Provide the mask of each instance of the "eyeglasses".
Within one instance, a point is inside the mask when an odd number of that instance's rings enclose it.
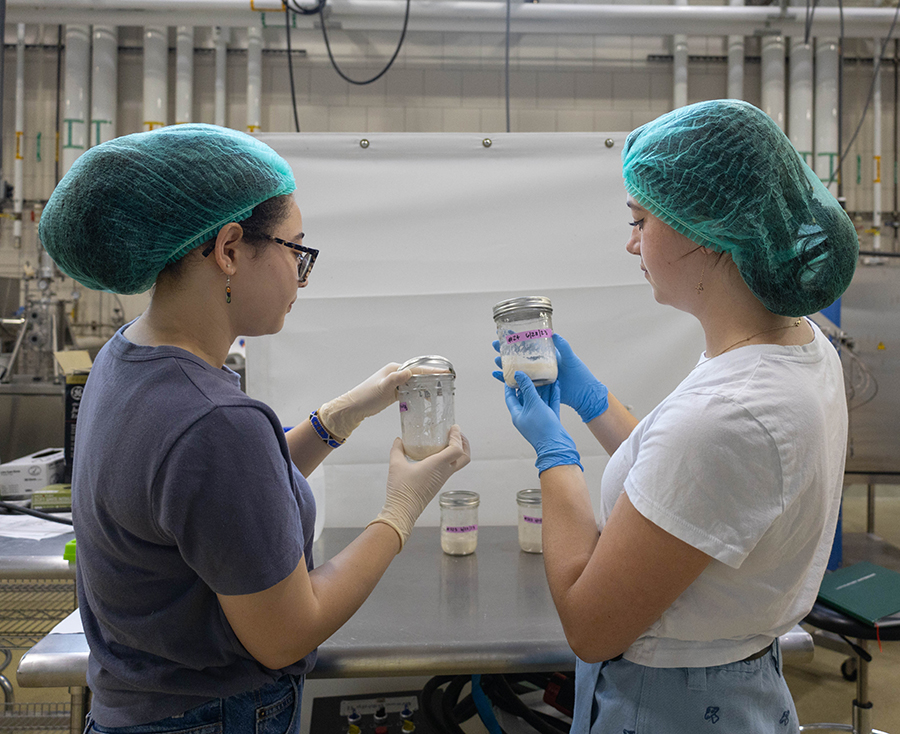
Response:
[[[319,252],[319,250],[305,246],[301,244],[284,240],[280,238],[269,235],[262,235],[267,239],[292,249],[298,252],[297,258],[298,264],[298,282],[305,283],[308,279]],[[202,257],[207,257],[215,248],[216,241],[214,239],[202,253]],[[306,235],[302,232],[300,235],[301,239]]]

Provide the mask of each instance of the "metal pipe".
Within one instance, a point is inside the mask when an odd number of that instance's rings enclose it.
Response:
[[[214,31],[215,55],[215,84],[214,107],[214,121],[217,126],[226,126],[226,95],[227,87],[226,83],[227,67],[227,47],[230,34],[230,28],[222,26],[215,26]]]
[[[167,125],[168,105],[168,26],[145,26],[144,31],[144,51],[143,128],[146,131]]]
[[[780,35],[790,37],[805,36],[805,13],[799,9],[778,11],[770,6],[709,6],[603,5],[568,3],[522,3],[512,5],[511,33],[524,33],[607,35],[666,36],[682,33],[690,35]],[[82,5],[75,0],[9,0],[7,20],[11,22],[41,22],[50,14],[61,22],[92,22],[119,25],[173,24],[248,27],[259,22],[258,14],[250,9],[246,0],[108,0],[102,7]],[[409,22],[409,31],[478,32],[502,33],[505,27],[506,3],[492,0],[419,0]],[[345,30],[396,30],[397,20],[403,16],[406,0],[329,0],[330,18]],[[845,37],[885,37],[894,16],[894,8],[849,7],[843,9]],[[837,36],[840,32],[840,10],[836,7],[817,7],[812,26],[812,36]],[[297,16],[297,28],[312,29],[316,20],[311,16]],[[274,2],[272,10],[280,10],[280,3]]]
[[[64,176],[74,162],[88,146],[87,122],[88,118],[88,96],[90,65],[90,27],[85,25],[66,25],[64,100],[63,123],[61,146],[62,150],[60,175]]]
[[[762,43],[761,57],[762,69],[762,108],[776,123],[783,131],[785,127],[785,36],[764,36]]]
[[[254,133],[261,131],[261,99],[262,77],[262,29],[258,26],[250,26],[248,30],[247,89],[247,133]]]
[[[190,123],[192,119],[193,97],[192,93],[193,83],[194,28],[190,26],[182,25],[176,28],[176,74],[175,97],[175,124]]]
[[[118,28],[112,26],[94,25],[93,32],[91,94],[91,121],[90,142],[92,146],[110,140],[116,136],[117,116]]]
[[[20,22],[17,26],[16,62],[15,132],[15,149],[13,191],[14,214],[13,233],[14,249],[22,249],[22,220],[24,196],[24,138],[25,100],[25,24]]]
[[[727,97],[733,99],[744,99],[744,94],[743,88],[744,70],[745,42],[743,35],[733,34],[728,36],[727,42],[728,66]],[[743,0],[729,0],[730,5],[734,7],[743,7]]]
[[[816,91],[815,96],[814,133],[815,143],[815,171],[819,177],[827,185],[836,169],[839,155],[838,148],[838,38],[817,38],[816,43],[815,76]],[[837,197],[838,185],[835,179],[828,188]],[[817,8],[817,14],[827,8]]]
[[[878,63],[884,41],[875,37],[873,53],[875,73],[872,104],[873,126],[873,209],[872,218],[873,240],[873,250],[880,251],[882,246],[881,241],[882,209],[882,188],[881,171],[882,149],[882,87],[881,65]]]
[[[688,36],[684,34],[675,34],[672,39],[673,55],[673,110],[687,105],[688,99]],[[674,0],[674,4],[678,7],[683,8],[688,6],[688,0]]]
[[[811,43],[803,43],[803,39],[793,38],[790,42],[790,60],[788,106],[788,133],[791,141],[811,169],[814,165],[813,146],[813,56]]]

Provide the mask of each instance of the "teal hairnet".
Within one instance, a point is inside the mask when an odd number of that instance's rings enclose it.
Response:
[[[712,100],[677,109],[631,132],[622,153],[625,188],[633,199],[652,214],[698,244],[730,254],[746,284],[767,309],[782,316],[809,315],[832,304],[848,287],[857,263],[859,247],[856,230],[846,213],[812,170],[803,161],[788,139],[769,116],[750,104],[737,100]]]
[[[119,137],[91,148],[80,156],[55,188],[40,219],[39,234],[44,247],[63,272],[89,288],[124,294],[141,293],[151,287],[160,271],[215,235],[224,224],[249,218],[255,206],[272,197],[293,192],[296,186],[290,166],[272,148],[247,134],[215,125],[185,124]]]

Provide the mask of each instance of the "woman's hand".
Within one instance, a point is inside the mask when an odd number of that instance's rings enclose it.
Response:
[[[418,462],[410,462],[405,455],[401,439],[395,439],[390,455],[390,464],[385,505],[373,522],[382,522],[393,528],[399,536],[401,551],[418,517],[451,475],[470,462],[470,444],[458,427],[454,425],[450,430],[448,447]]]
[[[536,466],[540,473],[554,466],[575,464],[581,467],[579,454],[573,440],[565,430],[559,419],[560,389],[559,382],[537,388],[525,373],[517,371],[515,375],[519,388],[515,389],[505,386],[505,399],[514,425],[532,446],[537,454]]]
[[[386,365],[366,380],[348,392],[323,405],[317,413],[327,431],[337,438],[346,439],[363,420],[380,412],[397,400],[397,387],[405,383],[412,376],[413,371],[409,369],[398,371],[399,363],[394,362]]]

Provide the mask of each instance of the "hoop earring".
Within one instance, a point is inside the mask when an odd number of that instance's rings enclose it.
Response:
[[[705,260],[704,263],[703,268],[701,272],[700,280],[696,286],[695,285],[695,290],[699,293],[704,290],[703,283],[703,277],[705,273]]]
[[[230,279],[230,275],[227,277],[225,293],[226,291],[226,303],[231,303],[231,296]]]

